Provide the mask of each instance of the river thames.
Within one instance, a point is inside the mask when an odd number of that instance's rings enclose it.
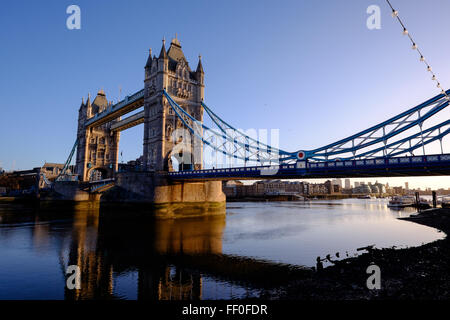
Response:
[[[0,299],[172,299],[220,299],[262,297],[269,292],[273,295],[277,288],[257,285],[247,280],[259,272],[283,273],[286,268],[309,268],[315,266],[316,257],[324,258],[328,253],[333,261],[360,254],[357,248],[373,245],[378,248],[418,246],[445,237],[443,233],[429,227],[397,219],[416,213],[411,207],[400,211],[387,208],[385,199],[345,199],[345,200],[298,202],[236,202],[227,204],[226,216],[172,220],[110,219],[107,210],[85,204],[40,208],[22,204],[0,203]],[[78,265],[81,271],[81,290],[66,289],[66,268],[70,265]]]

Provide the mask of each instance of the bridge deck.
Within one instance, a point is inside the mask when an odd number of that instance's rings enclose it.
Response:
[[[377,177],[414,176],[429,176],[450,175],[450,154],[441,154],[439,155],[413,156],[407,157],[385,158],[379,158],[367,160],[334,161],[322,162],[316,162],[298,161],[292,164],[285,164],[277,166],[259,166],[232,168],[210,169],[189,171],[169,172],[169,177],[173,180],[187,180],[194,181],[213,180],[246,179],[250,180],[261,179],[293,179],[326,178]]]
[[[135,114],[115,123],[111,125],[111,131],[122,131],[143,123],[144,123],[144,111],[142,111]]]
[[[123,100],[114,105],[107,108],[104,112],[97,114],[93,117],[88,120],[85,125],[86,128],[99,126],[106,123],[116,119],[121,116],[137,109],[144,105],[144,88],[130,96],[128,96]]]

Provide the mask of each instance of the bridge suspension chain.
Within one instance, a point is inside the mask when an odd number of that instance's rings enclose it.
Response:
[[[450,121],[445,121],[428,128],[422,128],[424,122],[443,110],[449,105],[449,101],[445,99],[446,95],[441,94],[388,120],[354,135],[317,149],[306,151],[306,158],[312,161],[317,161],[363,159],[370,159],[382,156],[387,157],[399,156],[403,154],[409,154],[413,155],[415,150],[437,140],[441,141],[444,136],[450,133]],[[274,148],[244,134],[230,125],[219,117],[208,107],[203,103],[204,110],[218,128],[212,129],[195,119],[175,102],[168,93],[164,93],[174,111],[191,133],[215,151],[231,158],[246,161],[254,161],[258,163],[288,163],[296,160],[296,152],[288,152]],[[412,132],[416,128],[421,129]],[[401,136],[406,133],[406,137]]]
[[[423,129],[423,125],[425,121],[431,118],[446,108],[449,104],[444,95],[440,94],[429,100],[398,115],[379,124],[369,128],[349,137],[317,149],[306,151],[305,152],[310,160],[321,161],[335,159],[349,160],[354,159],[365,159],[383,156],[388,157],[405,153],[411,153],[419,147],[423,147],[427,144],[439,139],[446,135],[448,131],[441,131],[448,125],[447,120],[431,128]],[[420,145],[414,142],[418,138],[417,131],[420,132],[419,138],[422,140]],[[410,148],[402,148],[402,144],[410,142]],[[424,138],[423,134],[427,134],[427,139]],[[415,133],[410,131],[416,129]],[[406,137],[400,137],[406,134]]]
[[[231,137],[230,132],[238,135],[244,137],[247,141],[251,141],[257,143],[260,147],[264,147],[270,150],[276,151],[280,154],[287,155],[291,155],[292,153],[273,147],[257,140],[243,133],[239,130],[230,125],[214,113],[207,105],[202,102],[202,106],[209,116],[221,131],[225,134]]]
[[[175,100],[164,90],[164,94],[174,112],[188,130],[198,139],[204,144],[209,147],[217,153],[222,154],[230,159],[241,160],[244,165],[248,162],[255,162],[260,164],[271,163],[276,164],[292,160],[294,156],[290,153],[271,146],[249,136],[229,125],[215,114],[207,107],[203,104],[206,112],[217,128],[210,128],[194,118],[174,101]]]
[[[69,168],[69,167],[78,145],[78,138],[77,138],[66,161],[61,171],[55,179],[55,181],[60,181],[64,179],[64,176],[67,176],[67,171]]]

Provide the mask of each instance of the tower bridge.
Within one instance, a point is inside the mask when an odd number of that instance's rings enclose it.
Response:
[[[150,50],[145,69],[144,88],[114,104],[108,101],[104,92],[100,90],[92,103],[90,97],[80,105],[76,143],[71,155],[76,152],[76,173],[80,181],[115,179],[115,184],[140,201],[163,204],[172,203],[224,203],[225,197],[222,192],[220,179],[277,179],[351,177],[372,177],[448,175],[450,171],[450,154],[444,153],[443,140],[450,130],[450,120],[444,110],[448,107],[450,90],[442,93],[381,123],[346,138],[312,150],[286,151],[262,141],[237,129],[219,117],[204,101],[204,72],[200,55],[195,71],[191,69],[179,41],[176,37],[171,42],[168,51],[164,40],[158,57]],[[118,154],[121,131],[140,124],[144,124],[143,151],[143,164],[138,172],[118,172]],[[440,152],[427,152],[427,148],[434,143],[440,144]],[[220,156],[229,162],[221,167],[217,160]]]
[[[120,136],[120,131],[127,129],[140,124],[144,124],[143,154],[145,170],[172,171],[170,158],[174,149],[174,142],[172,138],[172,132],[177,128],[181,127],[182,123],[163,96],[167,89],[181,107],[191,115],[196,121],[203,122],[203,111],[202,102],[204,98],[204,73],[200,57],[196,70],[192,71],[182,50],[180,42],[175,37],[166,51],[164,40],[159,56],[152,56],[151,49],[145,68],[144,89],[126,97],[118,103],[113,105],[103,101],[104,92],[99,92],[91,106],[90,100],[80,106],[77,139],[77,173],[82,181],[89,180],[92,170],[103,170],[109,178],[117,169],[117,155]],[[142,107],[145,109],[124,119],[120,118]],[[200,169],[199,165],[191,167]]]

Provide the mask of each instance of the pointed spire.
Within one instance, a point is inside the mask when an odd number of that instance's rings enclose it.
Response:
[[[165,47],[165,38],[163,38],[162,43],[163,43],[162,46],[161,51],[159,57],[159,59],[167,59],[167,53]]]
[[[84,101],[84,97],[82,97],[82,101],[79,109],[80,112],[85,106]]]
[[[86,101],[86,105],[89,106],[91,104],[90,101],[90,93],[88,93],[88,97]]]
[[[196,71],[198,73],[204,73],[201,61],[201,56],[199,53],[199,60]]]
[[[149,54],[146,65],[145,64],[145,68],[151,68],[152,62],[152,50],[153,49],[149,48]]]
[[[171,45],[175,45],[181,47],[181,45],[177,37],[177,33],[175,33],[175,38],[172,39],[171,44]]]

